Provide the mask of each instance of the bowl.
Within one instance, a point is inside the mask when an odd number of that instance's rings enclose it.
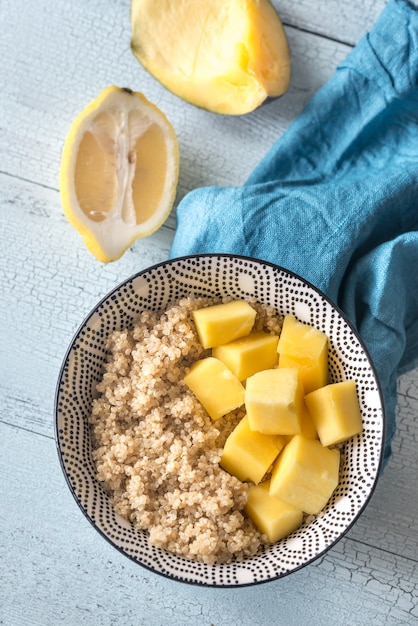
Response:
[[[319,558],[345,535],[363,512],[375,488],[382,464],[385,423],[381,390],[373,364],[359,335],[341,311],[318,289],[290,271],[260,260],[224,254],[205,254],[174,259],[151,267],[129,278],[114,289],[97,304],[78,329],[66,353],[58,380],[55,402],[55,436],[60,463],[70,490],[81,510],[97,531],[113,546],[136,563],[161,575],[177,581],[211,587],[238,587],[263,583],[287,576]],[[105,341],[112,331],[131,326],[144,308],[159,311],[183,297],[190,296],[228,296],[238,299],[254,298],[261,303],[270,305],[283,314],[291,314],[325,332],[329,339],[329,362],[330,382],[356,379],[364,432],[346,442],[341,450],[341,467],[339,484],[324,510],[290,535],[250,558],[225,564],[208,564],[186,559],[151,545],[146,531],[140,531],[116,513],[102,485],[95,477],[88,417],[93,399],[96,395],[95,386],[102,376],[106,355]]]

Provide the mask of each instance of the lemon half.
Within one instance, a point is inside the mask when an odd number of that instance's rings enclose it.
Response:
[[[147,236],[156,231],[167,219],[174,203],[178,181],[179,161],[178,143],[174,129],[164,114],[142,94],[129,89],[109,86],[79,114],[72,124],[63,149],[60,173],[60,188],[62,205],[66,217],[81,235],[88,249],[101,263],[117,260],[138,238]]]

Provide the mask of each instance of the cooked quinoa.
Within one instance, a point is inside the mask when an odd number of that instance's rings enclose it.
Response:
[[[185,298],[161,313],[143,311],[132,329],[113,332],[107,340],[108,358],[103,378],[97,385],[99,397],[94,400],[90,420],[93,436],[93,454],[97,469],[97,477],[107,489],[117,512],[134,523],[137,528],[147,530],[152,544],[188,558],[208,563],[229,561],[254,555],[266,541],[244,512],[249,486],[226,472],[219,465],[223,445],[227,437],[245,413],[241,408],[214,422],[184,383],[183,378],[193,362],[210,354],[200,346],[191,314],[192,310],[220,302],[220,299]],[[255,327],[276,334],[280,333],[282,320],[272,308],[250,302],[257,312]]]

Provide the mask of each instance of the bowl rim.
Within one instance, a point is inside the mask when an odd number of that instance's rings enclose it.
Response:
[[[315,562],[331,550],[340,540],[344,538],[361,516],[370,502],[382,474],[387,424],[385,401],[380,380],[374,363],[370,353],[358,330],[340,307],[326,294],[312,283],[299,274],[280,265],[256,257],[222,252],[220,253],[199,253],[170,258],[147,267],[131,275],[119,282],[112,288],[90,309],[74,332],[62,359],[55,388],[54,403],[54,434],[55,446],[60,466],[70,492],[84,516],[98,533],[114,548],[125,557],[145,569],[166,579],[181,583],[200,587],[230,589],[248,587],[263,584],[267,584],[284,578]],[[96,523],[77,496],[76,492],[70,481],[64,462],[60,445],[59,431],[58,424],[60,385],[69,355],[79,335],[88,321],[94,314],[97,309],[128,283],[140,277],[161,267],[198,258],[211,258],[234,259],[260,264],[285,273],[303,283],[315,292],[329,304],[339,315],[355,336],[366,356],[374,378],[376,385],[381,407],[381,443],[376,471],[371,487],[361,506],[354,517],[341,533],[311,558],[290,570],[278,573],[270,578],[239,583],[221,583],[192,580],[157,570],[128,553],[104,532]],[[250,561],[255,556],[244,559]]]

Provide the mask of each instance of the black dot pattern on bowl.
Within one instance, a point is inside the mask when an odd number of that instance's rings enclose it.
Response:
[[[113,545],[132,560],[151,570],[175,580],[207,586],[232,587],[256,584],[287,575],[319,557],[346,533],[365,507],[374,488],[380,470],[384,433],[384,417],[380,390],[373,367],[360,338],[339,310],[315,288],[285,269],[249,258],[226,255],[202,255],[172,260],[150,268],[130,278],[117,287],[98,304],[79,328],[67,352],[58,381],[55,408],[55,429],[60,461],[70,489],[84,513],[98,531]],[[329,366],[331,383],[356,378],[365,432],[344,444],[339,486],[324,511],[289,536],[250,559],[228,564],[207,565],[187,560],[150,545],[146,533],[138,530],[115,513],[107,494],[95,478],[88,423],[88,417],[97,382],[101,378],[103,365],[106,359],[105,342],[108,335],[115,330],[132,326],[136,318],[144,309],[161,310],[184,296],[230,296],[243,299],[254,298],[273,307],[283,314],[291,314],[325,332],[329,338]]]

